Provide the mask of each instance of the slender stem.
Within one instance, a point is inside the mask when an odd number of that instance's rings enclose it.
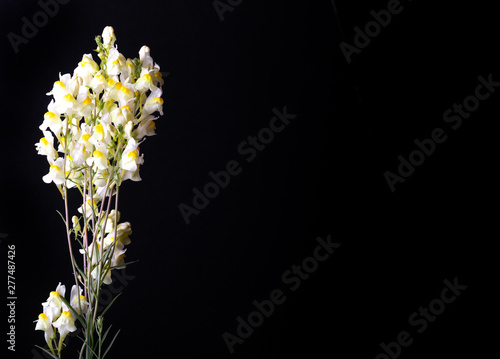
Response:
[[[98,263],[99,268],[97,276],[97,289],[95,306],[96,310],[94,312],[93,319],[92,323],[95,324],[97,314],[97,310],[99,301],[100,291],[102,284],[101,280],[103,268],[103,263],[102,263],[104,256],[104,244],[102,240],[101,247],[101,256],[99,259],[99,265]],[[111,202],[111,198],[109,198],[106,212],[105,221],[101,229],[101,238],[104,238],[103,234],[108,216]],[[109,188],[109,180],[110,176],[107,183],[105,192],[102,200],[101,213],[103,209],[104,199],[106,198],[107,192]],[[115,221],[116,219],[117,205],[117,201],[116,199],[115,208]],[[118,191],[116,191],[116,195],[118,195]],[[107,265],[104,265],[105,270]],[[116,221],[115,223],[115,230],[116,228]],[[98,216],[101,217],[101,214]]]
[[[87,225],[86,204],[87,179],[87,170],[88,169],[84,168],[84,180],[83,201],[83,209],[84,225],[84,229],[83,233],[84,233],[83,243],[84,251],[86,251],[88,246],[88,239],[87,241],[88,236]],[[84,256],[83,262],[84,266],[84,272],[87,276],[88,279],[87,268],[87,257],[85,254]],[[84,294],[85,298],[89,298],[87,296],[87,279],[84,279]]]
[[[66,228],[67,236],[69,251],[71,262],[73,272],[76,286],[79,287],[79,283],[77,277],[74,260],[75,260],[73,253],[71,241],[71,237],[69,227],[69,222],[68,224],[69,219],[68,208],[67,187],[65,186],[64,186],[64,190],[65,196],[64,195],[65,210]]]

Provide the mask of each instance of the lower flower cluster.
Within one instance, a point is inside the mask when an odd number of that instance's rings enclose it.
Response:
[[[80,314],[86,311],[89,304],[86,299],[82,294],[82,289],[73,285],[70,296],[69,302],[64,299],[66,290],[66,286],[59,283],[55,291],[52,291],[46,301],[42,303],[43,311],[35,322],[36,322],[35,330],[40,330],[44,332],[45,340],[49,347],[52,354],[56,354],[53,344],[59,334],[59,341],[57,347],[57,352],[61,352],[63,342],[65,338],[69,333],[77,330],[75,325],[76,315]]]

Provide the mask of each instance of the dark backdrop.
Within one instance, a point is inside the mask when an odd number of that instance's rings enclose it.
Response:
[[[122,329],[109,358],[163,357],[168,358],[286,358],[293,354],[301,357],[384,358],[381,343],[389,344],[406,330],[414,341],[392,357],[413,358],[482,357],[494,334],[483,323],[493,321],[491,268],[494,238],[487,228],[495,222],[496,135],[491,128],[498,118],[498,94],[493,92],[454,130],[442,115],[474,93],[481,77],[500,81],[498,62],[498,20],[490,5],[405,0],[380,32],[348,62],[341,50],[341,41],[355,46],[356,27],[363,28],[392,1],[337,1],[335,12],[332,1],[232,1],[232,9],[219,16],[211,1],[65,1],[45,20],[41,14],[38,32],[15,50],[8,38],[9,32],[22,36],[23,16],[30,21],[43,7],[36,0],[1,1],[1,47],[1,211],[0,226],[3,276],[7,275],[7,245],[16,245],[16,353],[7,350],[6,335],[2,337],[2,358],[36,358],[32,347],[43,344],[43,334],[32,329],[43,302],[60,281],[71,287],[71,274],[63,224],[55,210],[64,210],[56,187],[41,182],[48,168],[45,158],[36,155],[34,144],[42,136],[39,127],[50,98],[45,96],[60,73],[72,72],[83,54],[95,49],[94,38],[107,24],[114,27],[120,52],[131,58],[146,43],[166,76],[164,88],[165,114],[157,123],[157,134],[140,146],[145,156],[141,183],[124,183],[121,198],[122,220],[131,221],[134,231],[126,258],[140,261],[119,274],[110,293],[124,292],[106,317],[106,323]],[[242,171],[187,225],[178,208],[180,203],[192,204],[194,187],[200,189],[210,180],[209,172],[223,170],[230,159],[239,161]],[[238,317],[245,318],[277,288],[287,297],[231,354],[222,337],[225,332],[237,335]],[[417,147],[414,141],[428,139],[435,128],[442,128],[447,138],[392,192],[383,173],[398,173],[399,155],[406,159]],[[269,125],[274,109],[283,110],[298,116],[250,163],[238,151],[239,144]],[[315,252],[318,236],[341,244],[294,292],[281,275]],[[438,300],[447,280],[467,287],[455,301],[441,308]],[[432,304],[440,314],[427,320],[428,328],[410,323],[411,314]]]

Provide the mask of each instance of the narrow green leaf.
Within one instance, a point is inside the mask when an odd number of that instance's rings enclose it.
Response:
[[[104,310],[101,315],[102,316],[104,316],[106,312],[107,312],[117,299],[122,293],[120,293],[114,298],[113,299]]]
[[[60,211],[56,210],[56,211],[60,216],[66,226],[66,221],[64,216],[62,215]]]
[[[56,356],[51,352],[40,346],[36,345],[35,346],[43,351],[52,357],[53,358],[58,359],[60,359]]]
[[[106,355],[109,351],[114,343],[117,337],[120,332],[120,330],[118,330],[118,331],[113,338],[110,344],[106,350],[102,357],[102,359],[104,359]]]

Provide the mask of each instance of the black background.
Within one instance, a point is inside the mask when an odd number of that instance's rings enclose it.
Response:
[[[164,84],[165,114],[157,123],[157,134],[140,146],[146,158],[141,170],[142,182],[123,184],[120,205],[122,220],[131,222],[134,230],[126,258],[140,261],[126,269],[126,287],[105,321],[122,330],[109,358],[167,357],[172,358],[286,358],[293,354],[306,357],[375,358],[381,351],[379,344],[395,341],[399,332],[409,330],[415,342],[401,352],[400,358],[483,357],[494,336],[484,323],[495,322],[490,299],[496,284],[489,279],[495,235],[487,229],[497,221],[495,134],[492,128],[498,117],[496,92],[455,131],[441,119],[445,111],[474,93],[480,75],[500,80],[498,49],[498,19],[492,5],[422,1],[402,1],[404,10],[348,64],[338,46],[342,39],[353,45],[354,26],[364,27],[372,18],[369,11],[387,8],[387,1],[336,1],[338,19],[330,1],[244,1],[220,20],[211,1],[69,1],[15,54],[6,34],[21,34],[22,17],[32,18],[41,8],[36,1],[1,1],[1,22],[1,205],[0,234],[5,276],[8,244],[16,244],[16,353],[7,351],[6,334],[2,340],[2,357],[31,358],[34,345],[43,345],[43,333],[32,330],[42,303],[61,280],[70,289],[72,278],[63,224],[55,210],[64,210],[56,186],[43,184],[41,178],[49,170],[44,158],[36,154],[34,145],[42,135],[38,128],[50,99],[45,96],[60,73],[72,73],[83,54],[95,49],[94,37],[108,24],[114,27],[120,52],[133,59],[142,45],[149,45],[154,59],[168,75]],[[210,179],[208,172],[222,170],[229,160],[238,160],[244,170],[186,226],[177,206],[181,203],[191,204],[195,187],[201,189]],[[236,334],[237,316],[247,317],[255,308],[251,302],[266,300],[273,289],[283,289],[288,299],[230,355],[221,334]],[[397,172],[398,155],[406,156],[416,148],[413,140],[428,138],[437,127],[445,129],[448,139],[392,193],[384,177],[385,171]],[[330,236],[342,246],[293,292],[281,280],[282,273],[312,254],[318,237]],[[282,109],[298,116],[250,164],[236,151],[240,143],[269,125],[273,108]],[[440,296],[444,279],[455,279],[469,287],[420,335],[407,321],[411,314]]]

